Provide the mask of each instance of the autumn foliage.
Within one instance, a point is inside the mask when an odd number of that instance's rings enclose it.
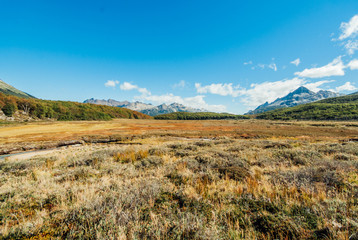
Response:
[[[64,101],[55,101],[35,99],[28,99],[7,95],[0,93],[0,108],[6,116],[11,117],[17,111],[21,111],[33,118],[38,119],[74,120],[109,120],[115,118],[125,118],[140,119],[151,118],[150,116],[134,111],[128,109],[108,106]]]

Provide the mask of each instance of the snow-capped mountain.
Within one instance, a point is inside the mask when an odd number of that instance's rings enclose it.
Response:
[[[342,96],[338,93],[337,93],[330,91],[321,90],[316,93],[316,92],[311,91],[305,87],[302,86],[285,96],[281,98],[278,98],[274,101],[270,103],[267,102],[259,106],[254,110],[250,111],[245,114],[256,114],[276,109],[280,108],[291,107],[320,100],[333,97]]]

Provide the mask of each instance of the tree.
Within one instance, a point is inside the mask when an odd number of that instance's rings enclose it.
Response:
[[[2,110],[6,116],[10,117],[16,112],[17,108],[17,107],[16,103],[17,102],[9,100],[11,101],[6,102],[4,106],[3,105]]]

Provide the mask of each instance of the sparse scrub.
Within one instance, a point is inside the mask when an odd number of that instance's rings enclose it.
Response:
[[[358,142],[319,142],[296,139],[224,139],[212,140],[184,139],[166,138],[143,139],[143,145],[133,146],[111,144],[105,145],[90,144],[61,150],[50,155],[23,160],[10,159],[0,162],[0,239],[325,239],[347,239],[351,235],[358,232],[358,171],[357,156]]]
[[[133,163],[139,160],[141,160],[147,157],[148,155],[148,150],[139,150],[137,151],[133,149],[128,149],[123,152],[119,152],[114,155],[114,160],[118,162],[125,163]]]

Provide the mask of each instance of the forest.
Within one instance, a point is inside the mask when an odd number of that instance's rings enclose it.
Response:
[[[151,117],[141,113],[123,108],[81,103],[66,101],[56,101],[44,100],[29,98],[22,98],[1,93],[0,94],[0,108],[7,117],[12,117],[17,110],[21,111],[30,117],[37,119],[54,119],[62,121],[79,120],[110,120],[114,118],[125,118],[140,119],[151,118]]]

